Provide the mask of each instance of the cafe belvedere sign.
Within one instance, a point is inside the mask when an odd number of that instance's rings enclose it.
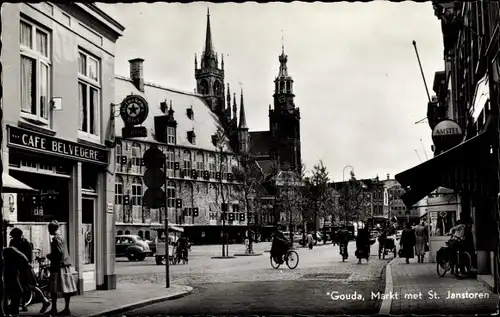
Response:
[[[102,148],[85,145],[78,143],[56,138],[42,134],[12,126],[8,126],[8,145],[11,147],[23,148],[34,152],[38,152],[65,157],[71,159],[106,165],[108,164],[108,151]]]
[[[446,150],[450,149],[455,146],[459,145],[463,141],[464,135],[463,130],[458,123],[452,120],[446,119],[439,122],[434,128],[432,132],[432,138],[434,145],[438,148],[442,150]]]

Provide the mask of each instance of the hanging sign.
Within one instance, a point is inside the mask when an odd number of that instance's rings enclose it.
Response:
[[[120,111],[120,115],[126,126],[133,126],[142,124],[146,119],[148,115],[149,111],[148,103],[142,96],[136,95],[129,95],[121,102]]]

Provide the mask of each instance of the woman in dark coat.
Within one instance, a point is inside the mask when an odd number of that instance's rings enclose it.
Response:
[[[4,267],[4,283],[6,294],[6,298],[10,300],[10,304],[8,307],[8,312],[14,315],[18,315],[24,289],[22,285],[23,275],[25,273],[28,266],[28,260],[24,254],[14,247],[8,247],[3,249]]]
[[[411,228],[411,224],[410,223],[406,223],[405,229],[402,231],[400,244],[402,252],[403,257],[406,258],[406,263],[408,264],[410,258],[414,258],[414,248],[416,244],[416,236],[415,231]]]
[[[358,259],[358,264],[360,264],[362,258],[365,258],[368,263],[370,252],[370,246],[371,248],[370,240],[370,236],[367,228],[363,228],[358,230],[358,234],[356,238],[356,256]]]

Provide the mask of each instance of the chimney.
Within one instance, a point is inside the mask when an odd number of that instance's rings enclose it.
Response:
[[[133,59],[129,60],[130,66],[130,77],[136,87],[139,91],[144,92],[144,82],[143,69],[143,65],[144,59],[138,58]]]
[[[388,173],[385,175],[387,176],[387,180],[391,179],[390,178],[390,174]]]

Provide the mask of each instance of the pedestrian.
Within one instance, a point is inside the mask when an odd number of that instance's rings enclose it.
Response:
[[[414,249],[416,242],[416,238],[415,231],[411,228],[411,224],[408,222],[406,225],[405,229],[402,231],[400,243],[402,257],[406,258],[406,263],[409,264],[409,260],[410,258],[414,258]]]
[[[416,225],[414,229],[416,238],[415,251],[416,254],[418,258],[418,263],[423,263],[424,258],[425,254],[425,249],[427,242],[426,231],[423,220],[421,223]]]
[[[49,234],[53,236],[50,246],[52,252],[46,256],[50,261],[50,289],[52,302],[52,306],[49,314],[57,314],[61,316],[70,316],[70,300],[71,296],[78,292],[75,279],[71,268],[71,264],[65,244],[59,230],[59,224],[56,220],[49,223],[48,228]],[[59,292],[63,294],[65,303],[65,309],[59,313],[57,311],[57,300]]]
[[[18,315],[23,293],[22,279],[21,276],[28,264],[28,260],[24,254],[14,247],[8,247],[3,250],[4,266],[4,287],[6,300],[11,301],[7,308],[8,313],[14,315]]]
[[[369,232],[367,228],[363,228],[358,230],[358,234],[356,238],[356,254],[355,254],[358,259],[358,264],[361,264],[361,260],[364,258],[367,262],[369,261],[370,249],[371,246]]]
[[[28,262],[25,268],[25,272],[20,275],[21,283],[24,287],[24,291],[31,291],[35,292],[42,301],[42,307],[39,313],[43,314],[50,306],[50,302],[39,287],[35,272],[32,266],[33,258],[33,249],[32,245],[28,240],[24,238],[22,229],[17,228],[13,228],[10,233],[11,239],[9,245],[10,247],[14,247],[26,256]],[[21,297],[21,303],[22,311],[27,311],[26,305],[24,301],[24,297]]]
[[[314,239],[310,231],[307,236],[307,244],[310,250],[314,249],[313,248],[314,243]]]

